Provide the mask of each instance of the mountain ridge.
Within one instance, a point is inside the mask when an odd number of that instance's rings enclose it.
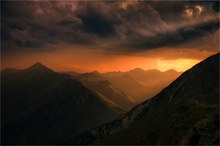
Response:
[[[111,120],[121,115],[123,111],[108,101],[105,97],[101,97],[96,93],[89,89],[80,82],[70,77],[69,75],[57,73],[40,64],[35,65],[23,70],[21,70],[9,75],[5,73],[1,74],[2,92],[1,96],[2,108],[2,121],[1,128],[2,144],[54,144],[61,143],[66,140],[66,138],[79,134],[93,127]]]
[[[219,131],[219,127],[218,124],[213,126],[207,123],[209,125],[208,130],[204,131],[201,124],[196,123],[202,123],[206,119],[210,119],[210,121],[216,121],[216,116],[212,117],[215,113],[219,114],[219,83],[216,77],[219,79],[219,53],[204,60],[185,72],[167,87],[162,90],[162,91],[152,98],[134,107],[134,108],[119,119],[95,128],[68,141],[67,143],[74,144],[152,144],[192,144],[218,144],[220,140],[215,138]],[[198,133],[191,131],[191,128],[196,127],[193,125],[197,125]],[[208,138],[204,135],[211,134],[214,132],[216,134]],[[205,137],[208,141],[204,142]]]
[[[107,80],[100,74],[99,74],[92,72],[93,73],[89,73],[81,74],[77,76],[79,80],[83,83],[89,88],[90,88],[96,92],[104,96],[120,107],[124,110],[127,111],[133,107],[135,105],[131,98],[123,92],[114,86],[111,82]]]

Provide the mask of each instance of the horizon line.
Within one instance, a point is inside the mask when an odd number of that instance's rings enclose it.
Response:
[[[131,69],[125,71],[117,70],[108,71],[104,72],[97,70],[86,71],[82,72],[83,71],[70,70],[66,70],[56,71],[58,70],[51,68],[53,67],[49,67],[45,64],[41,62],[35,62],[37,63],[33,63],[33,64],[28,66],[24,68],[8,67],[4,67],[6,68],[1,69],[1,73],[4,70],[8,69],[19,70],[24,70],[29,68],[36,64],[40,64],[58,73],[73,72],[81,74],[87,73],[91,73],[96,72],[103,74],[108,73],[120,72],[123,73],[138,69],[145,71],[156,70],[161,72],[165,72],[173,70],[174,71],[180,73],[185,72],[183,71],[178,71],[174,69],[171,68],[164,71],[160,70],[161,69],[154,68],[144,69],[140,67],[131,68]]]

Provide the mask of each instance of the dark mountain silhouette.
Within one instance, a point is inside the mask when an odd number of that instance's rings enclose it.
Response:
[[[6,68],[0,72],[2,73],[0,74],[9,74],[19,71],[19,70],[11,68]]]
[[[77,76],[81,74],[80,73],[72,71],[66,71],[62,72],[59,72],[63,74],[68,74],[73,76]]]
[[[219,145],[219,67],[219,53],[204,60],[185,72],[167,87],[154,97],[138,105],[119,119],[109,123],[93,129],[90,131],[73,138],[66,142],[69,144],[106,144],[110,145],[117,144],[117,145],[124,144],[130,144],[134,145],[139,144],[147,144],[178,145],[176,144],[185,145]]]
[[[28,69],[22,71],[26,73],[26,74],[30,73],[33,74],[33,73],[37,75],[41,74],[39,75],[46,74],[51,74],[52,72],[55,73],[53,71],[44,65],[40,63],[35,63],[35,64],[29,67]]]
[[[89,88],[93,90],[99,94],[106,97],[107,98],[116,105],[126,111],[127,111],[134,107],[135,105],[131,98],[123,92],[119,90],[119,89],[112,85],[112,83],[111,83],[104,78],[100,73],[96,72],[90,72],[92,73],[88,73],[82,74],[78,76],[79,80],[83,83]]]
[[[78,76],[81,80],[86,81],[84,80],[89,81],[101,81],[106,79],[98,72],[96,71],[94,72],[90,72],[81,74]]]
[[[170,70],[163,72],[160,71],[155,69],[145,70],[144,70],[140,68],[136,68],[127,72],[111,72],[102,74],[106,79],[110,81],[113,85],[128,95],[137,103],[140,103],[154,96],[155,95],[179,76],[181,73],[174,70]]]
[[[18,71],[11,71],[3,70],[1,73],[1,116],[1,138],[2,144],[59,144],[65,141],[71,137],[86,131],[94,127],[112,120],[122,114],[122,110],[110,102],[107,98],[100,96],[83,85],[82,83],[66,74],[60,74],[53,71],[40,63],[38,63],[26,69]]]

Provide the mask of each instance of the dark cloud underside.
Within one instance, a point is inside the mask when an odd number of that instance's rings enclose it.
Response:
[[[62,43],[73,45],[81,45],[88,48],[91,46],[99,46],[108,51],[123,52],[133,52],[165,47],[180,47],[199,48],[205,46],[200,42],[205,38],[213,38],[219,30],[219,1],[213,1],[206,2],[200,1],[193,2],[183,1],[169,1],[165,2],[155,1],[115,1],[107,2],[95,1],[91,2],[81,1],[64,1],[60,2],[56,1],[26,1],[20,2],[8,1],[1,1],[1,28],[2,52],[6,54],[24,50],[33,51],[51,51],[46,49],[50,45],[54,45]],[[219,47],[214,43],[203,49],[215,49]]]

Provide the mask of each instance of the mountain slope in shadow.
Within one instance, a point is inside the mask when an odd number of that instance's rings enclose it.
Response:
[[[73,136],[79,134],[103,123],[105,123],[114,119],[123,113],[121,109],[114,105],[107,99],[105,97],[101,97],[91,90],[86,87],[80,82],[71,78],[69,75],[56,73],[42,64],[38,63],[26,69],[18,71],[16,70],[1,71],[1,81],[2,85],[1,88],[2,92],[1,99],[1,138],[2,144],[59,144]]]
[[[87,86],[87,87],[104,96],[107,98],[119,107],[126,111],[128,111],[135,106],[135,104],[131,97],[130,97],[120,90],[114,86],[113,87],[112,83],[105,79],[100,73],[96,72],[90,72],[92,73],[88,73],[82,74],[78,76],[79,80]]]
[[[70,144],[106,144],[110,145],[117,144],[117,145],[124,144],[148,144],[153,145],[158,144],[167,145],[208,145],[219,145],[219,90],[219,53],[204,60],[185,72],[167,87],[154,97],[138,105],[119,119],[101,126],[93,129],[90,131],[75,137],[66,142]]]

